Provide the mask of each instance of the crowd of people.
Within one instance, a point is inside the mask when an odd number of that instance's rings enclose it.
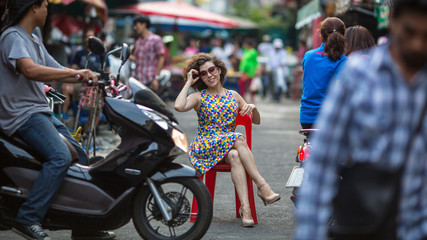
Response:
[[[427,155],[425,146],[427,94],[427,0],[395,0],[390,16],[390,36],[387,42],[375,47],[375,40],[366,28],[358,25],[347,27],[338,17],[328,17],[318,26],[322,45],[308,51],[304,41],[300,41],[296,64],[285,49],[283,39],[264,36],[258,45],[253,38],[246,38],[241,42],[227,42],[220,38],[195,40],[189,39],[188,46],[181,52],[186,59],[182,73],[184,84],[174,103],[176,111],[185,112],[195,109],[198,116],[197,133],[189,148],[189,161],[203,175],[221,161],[231,165],[231,177],[242,205],[240,211],[243,227],[250,227],[254,225],[249,205],[246,184],[246,171],[256,184],[259,196],[265,205],[274,203],[282,197],[273,191],[257,169],[254,157],[243,135],[235,132],[236,115],[251,115],[253,124],[261,124],[261,117],[255,102],[255,93],[279,102],[283,93],[289,96],[292,78],[302,72],[302,92],[300,110],[300,122],[302,129],[319,128],[313,137],[312,160],[305,165],[304,179],[297,205],[297,218],[296,239],[328,239],[328,222],[334,209],[334,197],[339,194],[340,172],[343,168],[357,164],[382,164],[385,169],[401,169],[398,200],[395,214],[390,214],[369,232],[342,231],[334,235],[335,239],[427,239],[425,208],[427,165],[422,161]],[[88,157],[79,144],[70,134],[65,126],[53,116],[44,96],[43,84],[54,80],[62,82],[62,91],[70,101],[77,101],[80,84],[89,80],[98,81],[95,72],[100,71],[102,62],[97,56],[88,54],[87,38],[96,34],[89,28],[85,33],[85,46],[73,56],[70,68],[61,66],[48,52],[39,38],[33,33],[36,28],[44,26],[47,14],[47,0],[17,0],[8,2],[2,22],[0,40],[0,68],[2,88],[0,88],[0,130],[9,136],[17,135],[46,159],[28,198],[19,210],[13,230],[30,239],[47,239],[47,235],[40,225],[64,178],[71,161],[67,146],[57,133],[62,134],[77,149],[80,164],[89,165]],[[130,60],[134,62],[134,69],[129,65],[124,71],[125,76],[133,76],[156,92],[159,87],[160,72],[168,60],[168,49],[161,37],[150,30],[150,19],[145,16],[136,16],[133,21],[135,40]],[[72,231],[73,239],[113,239],[115,234],[103,231],[83,232]],[[227,78],[234,75],[238,80],[235,90],[226,88]],[[117,60],[113,57],[104,65],[117,69]],[[294,69],[289,66],[299,64],[302,69]],[[66,114],[72,103],[66,102]],[[58,151],[50,151],[52,145]]]

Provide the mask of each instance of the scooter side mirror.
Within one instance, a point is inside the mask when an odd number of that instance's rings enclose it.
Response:
[[[120,58],[121,62],[122,60],[122,65],[127,61],[130,56],[130,50],[129,46],[125,43],[123,43],[122,46],[122,47]]]
[[[99,38],[93,37],[89,37],[88,44],[88,46],[91,52],[97,55],[102,56],[104,55],[105,51],[105,49],[103,43]]]

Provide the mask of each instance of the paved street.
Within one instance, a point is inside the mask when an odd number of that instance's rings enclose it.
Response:
[[[287,179],[293,166],[297,147],[302,143],[303,137],[297,133],[300,128],[298,121],[299,109],[299,102],[294,102],[290,100],[285,100],[280,103],[258,100],[257,106],[261,114],[262,121],[261,125],[255,125],[253,129],[253,151],[257,165],[261,174],[270,184],[274,190],[282,195],[282,200],[270,206],[264,206],[260,198],[255,196],[259,224],[252,228],[242,228],[240,219],[235,218],[234,192],[232,182],[229,173],[218,173],[212,223],[207,233],[203,239],[209,240],[220,239],[292,239],[294,224],[294,207],[289,197],[291,190],[284,187]],[[181,126],[186,134],[189,142],[193,139],[197,125],[197,117],[194,111],[184,113],[176,113]],[[125,226],[115,231],[119,240],[140,239],[131,222]],[[54,239],[70,239],[70,231],[52,231],[47,233]],[[10,231],[2,231],[0,235],[0,239],[22,239]],[[177,161],[190,166],[188,158],[182,156]],[[240,126],[237,131],[244,132]],[[101,149],[107,151],[110,149]]]

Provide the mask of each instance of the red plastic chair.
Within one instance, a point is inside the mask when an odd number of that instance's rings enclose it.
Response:
[[[205,183],[210,193],[212,200],[213,204],[214,198],[216,179],[217,172],[231,172],[231,165],[224,163],[219,163],[205,174]],[[252,144],[252,117],[249,115],[242,116],[238,113],[236,120],[236,126],[241,125],[245,126],[246,133],[246,137],[247,143],[250,149]],[[258,224],[255,203],[254,198],[253,185],[252,180],[248,174],[246,173],[248,191],[248,195],[250,207],[253,219],[255,224]],[[241,205],[236,189],[235,190],[236,216],[237,218],[241,218],[239,211]],[[193,197],[192,214],[197,213],[198,209],[197,203]],[[203,176],[199,177],[203,182]]]

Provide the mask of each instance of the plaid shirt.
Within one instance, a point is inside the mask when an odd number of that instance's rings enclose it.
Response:
[[[135,78],[144,84],[149,83],[154,80],[156,74],[157,69],[158,61],[159,60],[158,55],[163,55],[165,51],[163,43],[161,37],[157,35],[150,32],[145,39],[140,38],[136,41],[135,46],[134,55],[136,59]]]
[[[300,190],[300,197],[297,204],[297,215],[298,225],[296,231],[296,239],[301,240],[326,239],[327,231],[327,225],[332,209],[331,203],[337,192],[338,176],[339,169],[349,156],[356,162],[374,162],[383,163],[384,167],[396,168],[403,164],[406,145],[409,141],[411,133],[419,120],[423,105],[427,103],[427,65],[414,76],[413,84],[409,85],[404,79],[400,72],[399,68],[392,58],[389,51],[389,45],[374,48],[365,55],[353,55],[345,65],[335,81],[331,83],[330,91],[326,98],[317,122],[316,128],[321,130],[313,135],[311,159],[305,163],[305,171],[303,185]],[[427,118],[425,116],[421,134],[417,134],[413,142],[403,177],[398,218],[398,236],[403,239],[420,239],[427,236],[427,150],[426,146],[427,126]]]

